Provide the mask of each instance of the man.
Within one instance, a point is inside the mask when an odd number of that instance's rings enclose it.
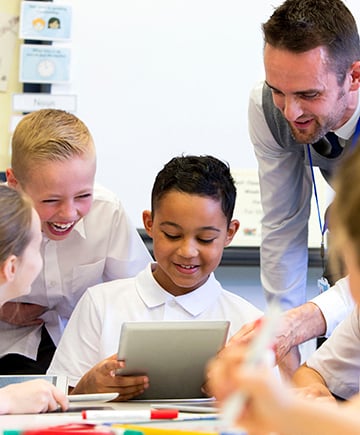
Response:
[[[278,344],[278,359],[294,345],[323,333],[330,333],[334,326],[342,319],[352,306],[351,298],[344,282],[314,300],[305,304],[308,255],[308,223],[312,190],[312,167],[318,166],[326,180],[331,183],[332,174],[356,141],[360,114],[359,93],[360,67],[360,49],[359,36],[354,17],[340,0],[288,0],[276,9],[268,21],[263,25],[265,82],[255,87],[251,94],[249,106],[249,129],[258,162],[262,205],[263,209],[261,256],[261,279],[268,300],[275,296],[279,298],[284,309],[294,308],[285,314],[285,320]],[[336,133],[337,146],[325,136],[330,132]],[[320,218],[319,241],[326,226]],[[320,209],[320,215],[326,211]],[[243,330],[236,338],[243,335]]]
[[[360,48],[359,37],[355,21],[350,12],[340,0],[287,0],[277,8],[271,17],[263,26],[265,44],[264,49],[265,82],[252,91],[249,107],[249,129],[258,162],[262,204],[264,212],[262,227],[261,266],[262,283],[268,298],[280,294],[284,309],[297,306],[305,302],[308,222],[312,188],[311,165],[319,167],[326,180],[330,181],[333,172],[350,148],[360,113],[358,93],[360,73]],[[329,131],[336,132],[341,146],[338,155],[325,136]],[[308,154],[307,144],[310,144],[311,161]]]

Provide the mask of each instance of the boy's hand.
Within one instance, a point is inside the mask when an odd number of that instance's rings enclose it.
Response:
[[[149,380],[147,376],[124,376],[116,375],[116,370],[125,367],[125,362],[117,360],[117,355],[113,355],[97,364],[82,377],[76,386],[71,392],[71,394],[109,393],[117,392],[119,395],[116,401],[124,401],[129,400],[143,393],[145,389],[149,387]]]
[[[40,325],[45,322],[38,316],[40,316],[49,309],[48,308],[40,305],[28,303],[12,302],[6,302],[0,309],[0,320],[14,325],[21,326],[27,326]]]

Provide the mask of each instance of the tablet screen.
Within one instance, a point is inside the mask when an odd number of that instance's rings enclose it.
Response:
[[[148,375],[150,386],[138,399],[186,399],[203,397],[202,388],[205,377],[205,368],[207,363],[225,343],[229,326],[229,321],[162,321],[160,322],[128,322],[123,324],[121,332],[118,354],[118,360],[125,360],[125,368],[118,371],[121,376],[132,375]]]

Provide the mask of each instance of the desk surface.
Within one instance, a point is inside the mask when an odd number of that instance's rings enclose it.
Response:
[[[106,409],[132,410],[136,409],[145,410],[150,408],[150,404],[129,402],[102,402],[90,401],[88,402],[70,403],[71,408],[77,408],[79,412],[68,412],[62,413],[58,412],[39,414],[9,415],[0,415],[0,430],[9,429],[23,429],[39,427],[44,427],[53,425],[79,422],[83,423],[85,422],[81,415],[81,410],[103,407]]]
[[[103,407],[107,409],[124,410],[146,410],[150,409],[150,403],[122,402],[97,402],[91,401],[71,404],[71,407],[75,406],[80,410],[77,412],[55,413],[38,414],[16,415],[4,415],[0,416],[0,433],[5,430],[17,430],[34,429],[58,425],[62,425],[72,423],[84,423],[85,421],[81,415],[81,410],[97,407]],[[207,414],[189,413],[179,413],[179,417],[175,422],[154,421],[141,423],[143,426],[148,425],[153,428],[167,428],[171,427],[171,430],[188,430],[192,432],[197,431],[200,433],[204,432],[209,433],[220,433],[218,420],[210,420],[211,416]]]

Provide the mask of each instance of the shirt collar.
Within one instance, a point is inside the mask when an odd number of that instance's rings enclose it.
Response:
[[[186,311],[194,317],[200,314],[213,304],[220,294],[222,290],[220,284],[216,279],[213,273],[211,273],[206,283],[197,289],[185,295],[175,297],[162,288],[153,277],[152,268],[153,264],[149,264],[145,270],[140,273],[137,277],[138,282],[137,289],[139,295],[148,308],[152,308],[163,305],[172,299]]]
[[[347,122],[342,126],[338,129],[333,132],[339,137],[346,140],[350,139],[353,135],[355,131],[357,123],[360,117],[360,91],[358,94],[358,101],[357,106],[353,114]]]
[[[76,224],[72,230],[78,232],[80,236],[84,239],[86,239],[86,234],[84,222],[84,217],[82,217]]]

